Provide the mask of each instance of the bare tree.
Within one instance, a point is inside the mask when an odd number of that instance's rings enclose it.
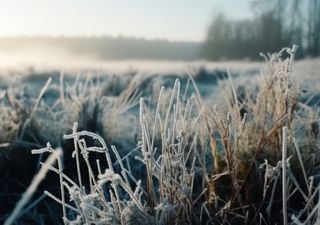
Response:
[[[215,16],[207,32],[207,38],[204,47],[204,55],[209,59],[217,60],[222,58],[226,59],[255,58],[259,57],[259,52],[274,52],[284,47],[296,44],[300,46],[299,51],[296,56],[299,58],[309,55],[315,57],[320,56],[320,0],[305,0],[307,1],[295,0],[288,1],[284,0],[254,0],[250,3],[253,14],[253,19],[249,19],[237,21],[228,19],[225,15],[221,14]]]
[[[308,53],[312,56],[319,56],[320,50],[320,4],[319,0],[309,0],[308,11],[308,24],[307,41],[307,45]]]

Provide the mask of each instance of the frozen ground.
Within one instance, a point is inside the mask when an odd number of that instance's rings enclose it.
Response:
[[[45,146],[48,141],[54,146],[62,146],[69,155],[72,144],[62,139],[63,134],[72,132],[74,121],[79,123],[78,130],[85,130],[97,133],[106,141],[108,146],[116,145],[121,157],[126,157],[140,145],[141,131],[139,113],[139,98],[143,96],[146,104],[145,113],[147,122],[155,120],[153,116],[162,86],[166,87],[161,93],[163,100],[159,106],[159,114],[164,115],[167,110],[172,90],[176,79],[181,81],[180,95],[182,104],[186,104],[186,108],[195,103],[197,87],[204,102],[213,108],[217,106],[223,112],[227,100],[230,82],[228,75],[229,71],[240,102],[245,98],[246,92],[255,95],[258,91],[257,87],[261,82],[260,70],[264,67],[264,62],[224,62],[208,63],[203,61],[195,62],[124,61],[120,62],[98,62],[92,59],[74,59],[66,57],[62,64],[60,57],[45,58],[19,57],[0,56],[0,162],[0,176],[6,179],[0,179],[0,202],[5,202],[0,208],[0,223],[5,219],[39,167],[40,157],[32,156],[29,151],[33,148],[39,148]],[[301,107],[310,106],[314,109],[312,117],[318,119],[317,109],[320,103],[320,59],[308,59],[293,63],[293,76],[297,86]],[[45,187],[41,187],[36,196],[41,196],[43,188],[58,194],[54,179],[48,179]],[[67,164],[74,160],[70,157],[64,157],[66,174],[74,174],[75,168]],[[138,178],[143,178],[145,174],[138,165],[131,169]],[[205,126],[202,120],[199,125],[191,129],[199,130],[200,134],[195,131],[191,134],[201,136]],[[23,218],[24,224],[35,222],[39,223],[38,218],[32,218],[32,213]],[[154,144],[160,146],[162,137],[158,132],[154,139]],[[212,162],[206,162],[208,172],[212,174],[213,168]],[[168,124],[174,123],[175,119],[182,119],[172,110],[174,115],[172,122],[169,117]],[[199,112],[190,110],[190,118],[194,119]],[[50,78],[50,82],[43,93],[40,92]],[[193,86],[189,76],[193,78],[198,87]],[[46,215],[47,211],[39,209],[38,213]],[[48,199],[45,203],[47,208],[51,203]],[[51,222],[58,220],[45,218]],[[210,160],[210,151],[206,151]]]

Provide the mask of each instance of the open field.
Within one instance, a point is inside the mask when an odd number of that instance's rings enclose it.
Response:
[[[320,59],[311,59],[294,62],[294,49],[284,49],[280,52],[269,56],[264,63],[239,62],[215,63],[196,62],[190,63],[141,62],[137,61],[107,62],[67,60],[62,64],[58,59],[47,62],[10,59],[0,60],[0,203],[0,223],[11,224],[215,224],[315,224],[320,222],[319,182],[320,148],[319,143]],[[24,190],[28,190],[19,205],[14,209]],[[33,180],[33,186],[27,188],[36,174],[38,179]]]

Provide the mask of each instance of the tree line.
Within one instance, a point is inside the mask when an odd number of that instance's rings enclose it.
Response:
[[[309,57],[318,57],[320,53],[320,0],[271,0],[267,1],[261,0],[253,0],[251,3],[251,9],[253,13],[253,18],[249,19],[236,20],[232,20],[222,13],[217,13],[214,17],[207,31],[207,35],[202,50],[204,57],[210,60],[239,59],[247,58],[248,59],[257,59],[260,52],[272,52],[277,51],[283,47],[289,46],[296,44],[300,47],[297,56],[298,58]]]

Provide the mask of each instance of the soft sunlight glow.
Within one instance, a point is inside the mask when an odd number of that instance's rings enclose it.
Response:
[[[149,39],[165,39],[181,41],[202,41],[205,37],[206,29],[212,16],[213,11],[222,10],[235,17],[248,17],[248,1],[197,1],[192,1],[28,1],[10,2],[8,1],[0,3],[0,36],[13,36],[24,35],[31,36],[35,35],[72,36],[82,35],[91,36],[99,36],[103,35],[116,36],[122,35],[126,36],[141,37]],[[233,7],[236,3],[237,7]]]

